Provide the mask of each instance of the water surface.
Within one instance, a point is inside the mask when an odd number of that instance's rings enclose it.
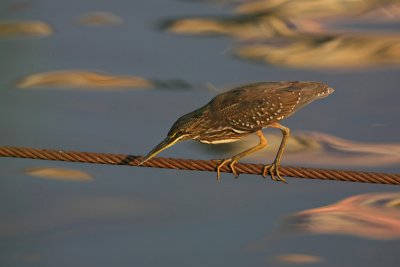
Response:
[[[279,80],[312,80],[326,82],[335,89],[335,93],[306,107],[282,123],[292,129],[293,135],[282,164],[375,171],[399,172],[399,68],[400,58],[398,1],[359,1],[353,6],[340,6],[344,1],[318,1],[318,6],[309,6],[301,1],[189,1],[160,0],[99,2],[95,1],[7,1],[0,3],[0,21],[9,23],[6,31],[0,23],[0,108],[2,145],[144,155],[163,138],[176,118],[206,103],[220,91],[248,82]],[[399,261],[399,190],[394,186],[324,181],[290,178],[287,185],[244,174],[237,180],[225,173],[220,183],[215,182],[215,173],[168,170],[1,158],[0,163],[0,266],[276,266],[297,264],[331,266],[396,266]],[[240,143],[212,147],[191,142],[181,143],[163,152],[162,156],[206,159],[224,158],[258,141],[250,137]],[[246,160],[261,163],[272,161],[279,139],[279,131],[265,130],[266,135],[272,147]],[[22,30],[9,22],[39,22],[48,31],[44,34],[32,25]],[[48,77],[48,73],[62,75],[24,86],[18,86],[31,77]],[[102,14],[86,23],[88,14]]]

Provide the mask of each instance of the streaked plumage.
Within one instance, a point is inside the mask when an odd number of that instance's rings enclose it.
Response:
[[[334,91],[324,83],[314,82],[301,82],[293,81],[291,82],[263,82],[245,85],[230,90],[214,97],[209,103],[202,107],[179,118],[173,125],[168,133],[168,137],[148,154],[143,162],[151,158],[161,151],[179,141],[191,139],[210,144],[224,143],[236,141],[251,133],[257,133],[262,140],[261,128],[269,127],[279,128],[288,135],[289,129],[278,124],[279,121],[290,116],[302,107],[313,101],[327,96]],[[235,173],[233,166],[239,158],[243,157],[255,151],[254,149],[249,149],[249,153],[241,153],[223,162],[218,168],[218,173],[220,167],[225,163],[230,162],[231,169]],[[284,146],[285,137],[276,159],[272,165],[276,165],[276,175],[282,180],[277,169]],[[258,146],[256,150],[260,149],[261,145]],[[274,173],[270,175],[274,177]]]

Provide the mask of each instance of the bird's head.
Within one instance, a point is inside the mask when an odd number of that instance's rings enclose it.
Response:
[[[142,161],[140,165],[152,158],[162,151],[175,144],[178,142],[183,141],[189,139],[195,139],[199,134],[202,129],[201,123],[203,116],[202,112],[200,110],[196,110],[179,118],[173,125],[169,131],[166,138],[148,153]]]

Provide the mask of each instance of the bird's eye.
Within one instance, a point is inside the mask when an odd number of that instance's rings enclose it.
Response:
[[[171,137],[172,137],[172,138],[181,136],[184,132],[184,130],[181,130],[174,132]]]

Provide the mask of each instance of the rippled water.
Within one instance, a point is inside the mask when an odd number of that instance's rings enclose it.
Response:
[[[341,1],[337,0],[207,1],[144,0],[140,1],[8,1],[0,3],[0,108],[2,145],[114,153],[145,154],[163,139],[176,118],[206,103],[219,92],[234,86],[250,82],[278,80],[312,80],[326,82],[336,90],[329,97],[311,104],[283,122],[293,133],[283,158],[283,165],[323,167],[400,173],[399,75],[400,53],[400,2],[393,0]],[[238,180],[225,173],[217,184],[214,173],[181,171],[2,158],[0,162],[0,266],[7,266],[286,266],[290,265],[357,266],[397,266],[399,261],[400,195],[396,186],[335,182],[288,178],[288,186],[255,176],[242,175]],[[208,159],[224,158],[242,150],[257,142],[256,138],[250,137],[240,142],[225,145],[209,146],[187,141],[162,152],[162,156]],[[280,139],[278,131],[264,130],[271,147],[244,160],[263,163],[272,161]]]

